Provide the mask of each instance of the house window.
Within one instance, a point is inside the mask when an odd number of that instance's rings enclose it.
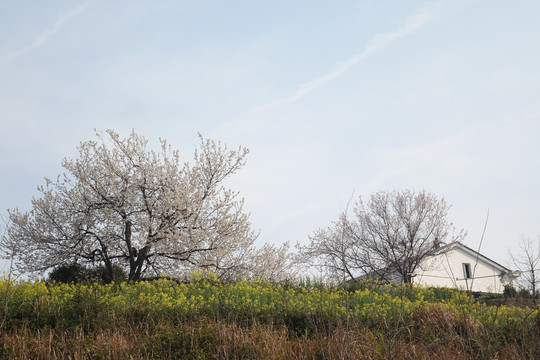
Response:
[[[469,263],[463,263],[463,274],[465,279],[469,279],[472,278],[471,268]]]

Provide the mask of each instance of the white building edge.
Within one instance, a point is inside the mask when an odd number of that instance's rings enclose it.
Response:
[[[439,247],[431,252],[420,264],[413,275],[413,283],[428,286],[446,287],[485,293],[502,293],[506,284],[514,286],[515,279],[519,277],[520,273],[507,268],[466,246],[459,242],[454,242]]]

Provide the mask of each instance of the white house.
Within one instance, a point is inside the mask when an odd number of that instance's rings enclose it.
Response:
[[[477,292],[496,293],[502,293],[506,284],[513,285],[515,279],[519,276],[518,272],[513,272],[509,269],[464,245],[459,242],[454,242],[435,249],[423,260],[413,275],[413,283],[429,286],[435,286],[455,288]]]

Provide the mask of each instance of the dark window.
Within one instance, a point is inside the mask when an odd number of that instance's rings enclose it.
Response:
[[[469,263],[463,263],[463,272],[464,278],[468,279],[472,278],[471,268]]]

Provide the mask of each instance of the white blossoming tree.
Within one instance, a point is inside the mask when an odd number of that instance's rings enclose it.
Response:
[[[248,152],[246,148],[231,150],[217,142],[200,137],[200,145],[195,151],[193,163],[181,162],[179,151],[171,148],[165,140],[161,140],[161,151],[147,150],[147,140],[133,132],[125,139],[111,129],[104,134],[96,133],[98,140],[80,143],[79,158],[65,159],[61,163],[66,172],[53,181],[46,179],[46,185],[39,187],[40,197],[32,199],[32,211],[22,212],[17,209],[9,210],[10,227],[2,242],[5,257],[13,258],[16,269],[31,273],[41,273],[61,264],[76,262],[104,265],[112,277],[114,264],[122,266],[129,272],[129,280],[135,281],[143,276],[160,275],[177,276],[194,268],[212,269],[223,275],[238,270],[244,272],[250,267],[248,255],[259,254],[252,246],[257,236],[251,229],[248,215],[243,212],[243,200],[234,192],[224,187],[224,181],[243,166]]]

